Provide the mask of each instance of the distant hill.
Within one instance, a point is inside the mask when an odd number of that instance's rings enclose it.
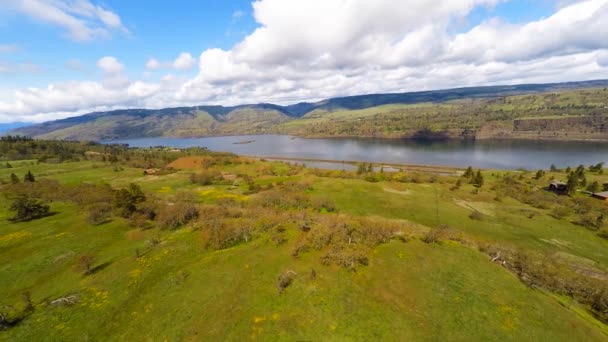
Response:
[[[477,87],[389,94],[373,94],[334,98],[312,103],[306,102],[285,106],[264,103],[227,107],[218,105],[156,109],[129,109],[100,112],[14,129],[10,133],[50,139],[79,139],[107,140],[123,138],[164,136],[185,137],[216,135],[283,133],[306,135],[343,136],[412,137],[421,129],[454,130],[447,135],[453,136],[481,129],[484,124],[495,122],[503,124],[520,118],[553,115],[587,115],[593,110],[602,110],[608,103],[608,95],[600,92],[591,98],[578,95],[567,104],[537,94],[555,92],[580,91],[587,89],[602,89],[608,87],[608,79],[579,82]],[[511,106],[496,107],[492,99],[508,97],[521,105],[517,95],[534,95],[536,100],[535,107],[525,106],[513,111]],[[419,121],[412,127],[411,105],[426,104],[428,109],[414,113]],[[484,119],[461,120],[475,110],[493,114]],[[375,120],[367,131],[361,132],[356,127],[361,127],[361,120],[371,120]],[[440,117],[436,120],[423,120],[432,113]],[[315,126],[331,117],[331,125]],[[460,117],[454,117],[454,110],[457,106]],[[473,101],[465,106],[461,102],[466,99]],[[443,103],[453,104],[450,110]],[[455,127],[453,122],[463,122]]]

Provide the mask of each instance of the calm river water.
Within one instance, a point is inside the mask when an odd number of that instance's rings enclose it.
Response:
[[[470,165],[477,168],[514,169],[523,168],[532,170],[549,168],[552,163],[558,167],[575,166],[581,164],[588,165],[604,162],[608,163],[608,144],[589,142],[557,142],[494,140],[424,142],[419,141],[351,138],[307,139],[280,135],[260,135],[256,136],[239,136],[192,138],[143,138],[108,141],[104,143],[121,143],[136,147],[166,146],[180,148],[198,146],[208,148],[215,151],[227,151],[245,155],[291,158],[306,158],[330,160],[349,160],[403,164],[411,164],[466,167]]]

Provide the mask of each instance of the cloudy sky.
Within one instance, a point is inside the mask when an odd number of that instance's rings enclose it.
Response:
[[[268,0],[248,1],[176,0],[170,1],[124,0],[0,0],[0,122],[38,122],[77,115],[91,111],[133,107],[155,108],[204,104],[236,104],[266,102],[287,104],[339,96],[383,92],[401,92],[478,85],[570,81],[608,78],[608,0]]]

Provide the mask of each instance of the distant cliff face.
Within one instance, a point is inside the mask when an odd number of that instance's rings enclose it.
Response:
[[[497,138],[516,139],[568,140],[608,140],[608,114],[604,115],[589,115],[533,118],[517,119],[510,122],[496,122],[483,125],[476,134],[476,138],[481,139],[493,139]]]

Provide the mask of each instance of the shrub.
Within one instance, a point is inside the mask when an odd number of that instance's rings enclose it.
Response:
[[[199,213],[198,208],[194,205],[186,203],[176,203],[178,204],[164,206],[159,212],[157,218],[158,223],[161,228],[168,229],[175,229],[180,227],[199,217]]]
[[[477,220],[480,221],[484,219],[484,215],[480,212],[476,210],[469,215],[469,218],[473,220]]]
[[[428,244],[433,243],[437,243],[440,241],[441,233],[438,229],[431,229],[422,237],[422,241]]]
[[[599,182],[595,181],[588,185],[587,190],[588,191],[594,193],[598,192],[600,190],[600,186]]]
[[[571,208],[563,206],[559,206],[552,209],[550,215],[553,217],[557,219],[562,219],[566,217],[571,215],[573,211]]]
[[[324,265],[334,264],[355,271],[357,266],[366,266],[370,263],[367,256],[368,250],[360,245],[342,244],[333,246],[323,255],[321,260]]]
[[[324,198],[317,198],[313,199],[312,203],[312,207],[318,211],[332,212],[336,212],[337,210],[335,203],[331,200],[327,198],[323,197]]]
[[[92,268],[91,268],[95,258],[92,254],[88,253],[84,253],[80,255],[79,255],[77,259],[77,263],[76,266],[77,270],[85,274],[85,275],[90,273]]]
[[[88,214],[87,219],[88,223],[94,225],[98,225],[103,223],[107,221],[110,217],[112,209],[111,205],[104,203],[97,203],[90,206],[88,210]]]
[[[10,210],[15,212],[15,215],[8,220],[15,222],[20,222],[29,221],[47,216],[50,214],[50,207],[47,205],[40,202],[39,200],[23,196],[20,196],[14,200],[9,209]]]
[[[225,249],[236,245],[242,242],[247,242],[252,239],[252,234],[253,230],[240,219],[233,220],[221,220],[223,221],[215,220],[206,222],[202,229],[202,233],[203,247],[215,250]]]
[[[215,170],[204,170],[200,172],[193,174],[190,177],[190,181],[194,184],[203,185],[203,186],[212,184],[216,181],[217,181],[223,178],[222,177],[221,173]]]
[[[279,276],[277,280],[277,285],[278,293],[281,294],[291,285],[297,274],[293,271],[291,270],[287,270],[289,271],[284,272],[280,275]]]

